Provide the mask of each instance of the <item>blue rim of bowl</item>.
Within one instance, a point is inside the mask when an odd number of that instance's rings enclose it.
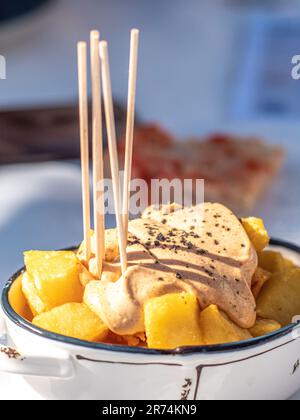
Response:
[[[13,283],[24,271],[24,267],[8,280],[2,292],[1,305],[6,316],[16,325],[38,336],[62,343],[94,350],[101,350],[122,353],[129,353],[149,355],[180,355],[222,353],[232,351],[240,351],[244,349],[253,348],[273,341],[289,334],[300,323],[292,323],[270,334],[260,337],[235,343],[205,346],[193,346],[179,347],[173,350],[164,350],[135,347],[102,343],[96,343],[77,339],[50,332],[37,327],[17,314],[11,306],[9,302],[9,291]],[[273,246],[282,247],[300,254],[300,247],[285,241],[276,239],[272,239],[270,243]],[[67,250],[73,250],[77,248],[72,247]]]

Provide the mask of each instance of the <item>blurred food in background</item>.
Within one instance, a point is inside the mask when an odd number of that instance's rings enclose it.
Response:
[[[284,157],[284,152],[283,148],[271,145],[259,138],[251,137],[243,138],[223,133],[210,135],[206,137],[189,139],[177,142],[175,137],[156,124],[140,125],[135,132],[133,163],[133,178],[142,178],[150,185],[152,179],[194,179],[205,179],[205,200],[224,204],[239,213],[251,210],[281,169]],[[121,138],[119,145],[120,160],[124,155],[125,139]]]
[[[243,59],[242,63],[236,72],[236,81],[233,96],[233,106],[230,112],[230,116],[237,120],[265,118],[288,119],[298,120],[300,113],[300,103],[297,95],[296,83],[291,74],[293,56],[299,54],[300,22],[299,16],[271,16],[267,14],[258,14],[249,18],[247,34],[245,41]]]
[[[11,52],[10,48],[13,46],[16,47],[20,46],[20,42],[26,42],[26,40],[32,36],[36,37],[42,33],[37,31],[43,31],[47,25],[46,23],[50,12],[58,1],[52,0],[1,0],[0,5],[0,44],[1,52],[4,53]]]
[[[32,109],[4,111],[0,113],[0,164],[54,160],[69,159],[78,159],[80,152],[79,147],[78,104],[70,104],[65,106],[36,108]],[[123,108],[119,105],[115,103],[115,114],[117,131],[120,135],[124,126],[125,114]]]
[[[37,8],[47,3],[52,0],[1,0],[0,7],[0,23],[6,22],[19,17],[27,14],[33,11]]]

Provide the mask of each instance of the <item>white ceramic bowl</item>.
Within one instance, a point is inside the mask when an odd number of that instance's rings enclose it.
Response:
[[[264,337],[233,344],[213,346],[179,348],[173,351],[165,351],[92,343],[57,335],[37,328],[17,315],[8,302],[8,293],[12,283],[20,274],[20,271],[9,280],[2,293],[2,301],[3,319],[2,332],[6,331],[9,342],[15,344],[0,347],[0,370],[25,376],[29,384],[42,396],[49,399],[91,399],[110,400],[114,399],[175,400],[225,400],[286,399],[293,395],[300,387],[300,324],[296,322],[276,332]],[[300,265],[300,247],[273,239],[272,245]]]

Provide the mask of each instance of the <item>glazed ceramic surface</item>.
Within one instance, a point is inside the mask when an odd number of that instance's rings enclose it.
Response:
[[[9,305],[7,297],[10,286],[19,273],[8,282],[3,292],[2,297],[3,322],[0,328],[3,334],[7,332],[8,345],[0,347],[0,370],[24,376],[26,380],[42,397],[50,399],[95,399],[106,400],[115,399],[200,400],[289,399],[300,387],[300,324],[296,322],[277,332],[261,338],[235,344],[215,346],[180,348],[173,351],[163,351],[90,343],[57,335],[38,329],[20,318]],[[300,248],[274,240],[272,244],[300,266]]]

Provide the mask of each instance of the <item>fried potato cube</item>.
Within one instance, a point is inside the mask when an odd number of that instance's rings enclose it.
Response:
[[[34,314],[44,312],[62,304],[72,302],[82,302],[83,294],[83,286],[81,282],[82,274],[86,274],[86,270],[72,251],[30,251],[25,253],[26,276],[23,276],[23,280],[22,285],[24,293]]]
[[[81,263],[80,262],[79,270],[79,276],[80,282],[83,287],[87,287],[86,286],[89,282],[94,280],[94,277],[92,273],[90,273],[88,269]],[[77,261],[81,262],[79,260]]]
[[[256,250],[257,251],[261,251],[267,247],[270,241],[270,240],[269,236],[265,227],[262,219],[253,217],[248,217],[250,218],[246,218],[242,219],[242,224]]]
[[[257,299],[262,288],[266,282],[270,279],[272,275],[270,272],[266,271],[259,267],[256,270],[252,280],[252,292],[255,299]]]
[[[296,268],[290,269],[290,270],[273,274],[269,281],[264,286],[257,300],[257,315],[262,318],[275,320],[279,323],[284,326],[290,323],[293,317],[300,314],[300,269]]]
[[[33,317],[33,315],[28,303],[28,302],[22,290],[22,279],[24,274],[22,274],[13,282],[10,288],[8,298],[9,298],[9,302],[11,306],[18,315],[31,322]]]
[[[248,330],[244,330],[235,324],[230,320],[226,314],[219,310],[216,305],[211,305],[202,311],[200,318],[200,326],[203,336],[204,341],[206,345],[212,345],[229,343],[247,340],[252,338],[252,337]]]
[[[203,342],[199,324],[200,311],[197,299],[194,295],[185,293],[180,293],[176,294],[167,294],[160,297],[153,298],[146,302],[144,309],[146,335],[149,348],[168,349],[173,349],[182,346],[201,345]]]
[[[93,313],[84,303],[69,303],[52,309],[48,312],[36,316],[33,320],[33,324],[45,330],[66,336],[88,341],[97,341],[104,340],[108,332],[108,329],[98,316]]]
[[[119,255],[119,251],[118,236],[117,229],[107,229],[105,232],[105,260],[108,262],[113,262]]]
[[[118,235],[116,229],[107,229],[105,232],[105,261],[109,262],[113,262],[119,255]],[[85,258],[85,244],[83,240],[77,252],[78,257],[81,261],[86,263]],[[95,240],[94,233],[92,230],[91,234],[92,238],[92,257],[95,257]]]
[[[257,319],[257,320],[254,326],[249,330],[252,336],[254,337],[258,337],[266,335],[276,331],[280,329],[281,327],[281,323],[280,325],[277,321],[265,319]]]
[[[33,277],[26,272],[25,272],[22,277],[22,291],[27,300],[28,304],[33,315],[34,316],[35,316],[41,313],[45,312],[50,309],[47,306],[41,299],[40,297],[34,281]]]
[[[287,270],[293,267],[294,266],[293,262],[289,260],[284,258],[282,254],[278,252],[269,250],[267,250],[262,252],[258,252],[258,265],[265,270],[272,273],[282,272]]]

